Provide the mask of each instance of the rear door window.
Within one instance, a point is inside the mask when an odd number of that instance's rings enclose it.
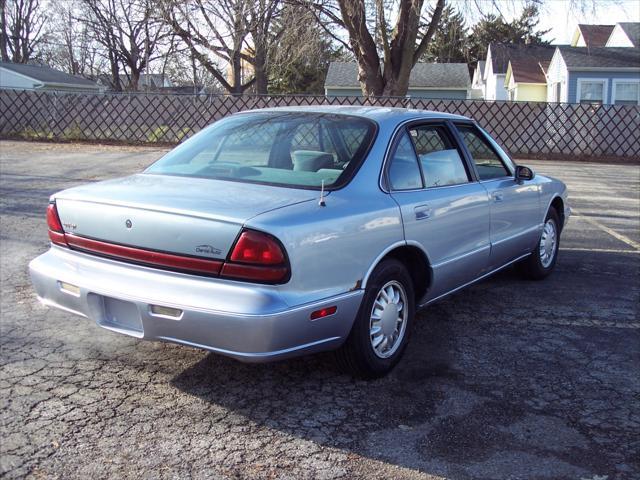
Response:
[[[511,174],[498,155],[480,131],[475,126],[466,124],[455,125],[459,131],[477,169],[480,180],[488,180],[510,176]]]
[[[410,128],[409,132],[415,148],[423,174],[426,188],[462,184],[470,180],[462,158],[458,150],[447,133],[445,127],[434,125],[425,125]]]

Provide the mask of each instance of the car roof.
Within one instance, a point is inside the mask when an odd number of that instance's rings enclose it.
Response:
[[[442,112],[414,109],[393,107],[371,106],[349,106],[327,105],[312,105],[310,106],[292,106],[268,108],[251,110],[252,112],[261,111],[267,112],[271,111],[278,112],[301,112],[352,115],[370,119],[380,123],[390,121],[400,122],[405,120],[418,119],[438,119],[461,120],[470,120],[468,117]]]

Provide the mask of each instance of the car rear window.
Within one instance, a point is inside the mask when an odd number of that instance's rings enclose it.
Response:
[[[374,123],[364,118],[342,115],[300,112],[255,112],[230,116],[206,128],[174,149],[147,169],[145,173],[187,176],[305,188],[319,188],[324,183],[325,188],[338,187],[348,182],[363,160],[373,140],[376,128]]]

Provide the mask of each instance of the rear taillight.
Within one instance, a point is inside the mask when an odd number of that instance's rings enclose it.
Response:
[[[269,283],[282,283],[289,277],[290,270],[283,247],[277,239],[265,233],[251,230],[244,230],[236,242],[228,261],[224,265],[221,272],[221,276],[242,280]]]
[[[49,203],[47,210],[47,222],[49,230],[48,233],[50,239],[52,243],[64,246],[68,246],[65,237],[64,232],[57,210],[55,203]]]
[[[273,238],[266,234],[256,231],[245,230],[241,234],[236,243],[229,259],[233,262],[262,265],[275,265],[284,263],[284,253],[278,242]]]

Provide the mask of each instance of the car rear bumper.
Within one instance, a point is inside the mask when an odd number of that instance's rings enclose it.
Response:
[[[182,274],[122,263],[53,246],[49,251],[35,259],[29,265],[30,275],[40,301],[44,304],[92,319],[104,328],[146,340],[163,340],[205,349],[248,362],[263,362],[336,348],[343,342],[350,330],[363,296],[363,290],[358,290],[296,306],[289,306],[282,299],[276,287],[250,284]],[[313,311],[332,306],[338,307],[335,314],[312,321],[309,317]]]

